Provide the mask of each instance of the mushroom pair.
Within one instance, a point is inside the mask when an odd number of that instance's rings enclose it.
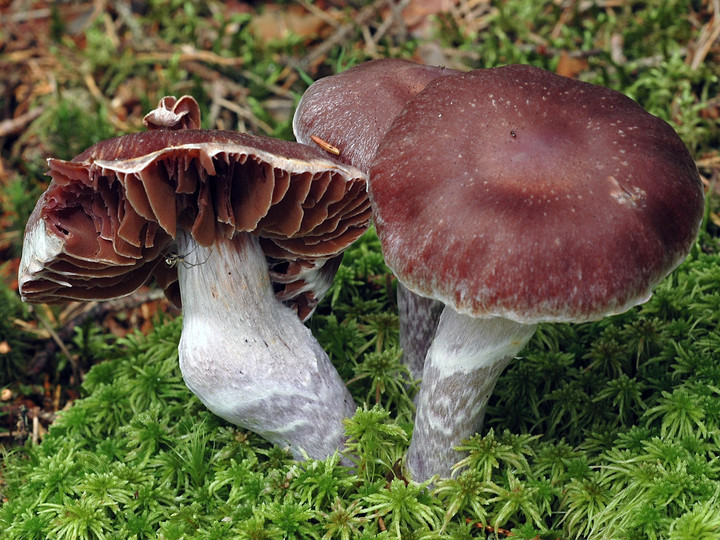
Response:
[[[303,97],[293,121],[297,139],[304,142],[310,132],[339,149],[341,158],[368,173],[373,214],[386,262],[421,309],[420,320],[430,324],[415,331],[412,311],[401,314],[401,331],[407,344],[415,334],[434,336],[423,364],[415,427],[405,464],[411,477],[421,482],[435,475],[448,476],[461,455],[453,449],[481,427],[486,405],[501,372],[531,338],[539,322],[588,321],[623,312],[648,299],[654,287],[686,257],[697,235],[704,209],[704,194],[694,161],[672,128],[617,91],[562,77],[530,66],[509,66],[462,73],[389,60],[365,64],[314,84]],[[437,301],[444,306],[437,322]]]
[[[330,360],[303,323],[329,288],[343,250],[366,230],[370,217],[365,173],[339,162],[313,146],[228,131],[200,130],[199,105],[187,96],[180,99],[166,98],[144,119],[149,131],[100,142],[71,161],[49,159],[51,183],[36,205],[27,225],[19,274],[19,289],[24,301],[49,303],[70,300],[100,300],[128,294],[153,277],[162,285],[171,301],[182,305],[183,327],[178,351],[185,383],[212,412],[291,450],[295,457],[324,458],[344,444],[343,419],[353,414],[356,406]]]

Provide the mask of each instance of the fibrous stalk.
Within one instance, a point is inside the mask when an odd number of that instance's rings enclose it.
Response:
[[[444,304],[437,300],[420,296],[407,289],[402,283],[398,282],[397,289],[397,298],[399,318],[399,339],[403,354],[403,362],[408,368],[413,380],[422,379],[423,369],[428,350],[433,340]]]
[[[199,246],[188,233],[179,232],[177,241],[179,285],[183,308],[183,328],[179,347],[180,365],[186,384],[211,411],[228,421],[255,432],[275,444],[289,448],[296,459],[302,459],[304,451],[309,457],[321,459],[342,448],[344,441],[343,420],[355,412],[354,402],[327,355],[294,312],[275,298],[268,275],[267,263],[256,236],[246,233],[237,234],[233,239],[218,239],[212,247]]]
[[[434,476],[449,477],[452,465],[464,457],[455,448],[481,428],[488,401],[500,374],[535,332],[536,325],[526,325],[502,318],[479,319],[459,314],[447,306],[442,312],[434,340],[428,352],[417,402],[417,413],[414,430],[406,461],[408,471],[412,479],[421,482]]]

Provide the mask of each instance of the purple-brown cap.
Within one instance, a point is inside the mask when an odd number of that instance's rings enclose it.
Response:
[[[296,308],[301,319],[308,317],[331,283],[340,253],[366,230],[370,217],[365,173],[338,162],[319,149],[297,143],[227,131],[184,129],[199,125],[199,110],[193,99],[186,96],[178,100],[165,97],[160,106],[162,114],[148,115],[153,131],[123,136],[96,144],[71,161],[49,159],[51,184],[38,202],[27,225],[19,274],[20,293],[25,301],[38,302],[105,299],[129,294],[154,274],[172,301],[178,302],[176,268],[166,263],[167,253],[178,228],[189,231],[200,245],[211,246],[217,234],[230,238],[237,232],[252,232],[261,238],[280,299]]]
[[[435,79],[406,106],[381,142],[370,172],[370,191],[376,225],[388,265],[408,288],[423,296],[439,299],[459,312],[478,317],[501,316],[527,324],[545,321],[588,321],[626,310],[648,298],[653,287],[685,258],[696,237],[703,213],[704,194],[694,161],[672,127],[617,91],[566,78],[529,66],[508,66]]]
[[[380,59],[361,64],[338,74],[321,79],[312,84],[304,94],[296,110],[293,121],[293,130],[297,141],[310,145],[314,144],[313,136],[337,149],[340,160],[364,171],[368,171],[378,145],[396,116],[410,99],[422,90],[428,83],[436,78],[459,73],[455,70],[423,65],[400,59]]]

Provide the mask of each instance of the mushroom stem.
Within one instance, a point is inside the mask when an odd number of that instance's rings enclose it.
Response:
[[[441,314],[435,338],[428,352],[418,399],[415,426],[406,461],[407,470],[415,481],[422,482],[434,476],[449,477],[452,465],[462,459],[462,454],[454,449],[481,428],[488,400],[500,374],[535,332],[536,325],[523,324],[499,317],[480,319],[462,315],[447,306]]]
[[[421,379],[423,375],[423,368],[428,350],[434,338],[440,315],[445,305],[440,301],[418,295],[406,288],[402,283],[398,282],[397,289],[397,298],[399,318],[399,339],[403,354],[403,362],[408,368],[413,380]]]
[[[289,448],[296,459],[303,459],[303,451],[310,457],[322,459],[342,447],[344,440],[343,420],[355,412],[354,402],[327,355],[294,312],[275,298],[268,274],[267,263],[256,236],[246,233],[237,234],[232,240],[220,238],[210,247],[202,247],[187,233],[180,231],[177,237],[179,286],[183,308],[183,326],[179,349],[180,365],[186,384],[211,411],[228,421],[255,432],[275,444]]]

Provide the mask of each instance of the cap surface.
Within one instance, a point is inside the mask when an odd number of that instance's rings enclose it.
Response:
[[[234,132],[185,129],[170,131],[164,129],[128,135],[96,144],[71,161],[49,159],[51,184],[39,201],[27,225],[19,278],[20,293],[25,301],[48,302],[113,298],[134,291],[154,272],[171,297],[177,269],[165,265],[166,252],[179,227],[189,231],[201,245],[211,245],[217,233],[230,237],[237,232],[252,232],[260,236],[272,260],[279,293],[299,279],[307,288],[295,283],[296,295],[286,295],[285,301],[296,306],[302,319],[308,314],[325,291],[307,290],[314,280],[327,289],[327,277],[321,268],[364,232],[371,216],[366,193],[366,177],[361,171],[333,161],[321,150],[296,143]]]
[[[649,298],[653,286],[683,260],[695,239],[703,213],[704,192],[693,159],[671,127],[622,94],[606,88],[572,80],[530,66],[508,66],[437,79],[406,106],[381,143],[370,174],[370,192],[376,224],[387,263],[406,286],[418,294],[439,299],[460,312],[476,316],[502,316],[521,322],[591,320],[622,311]]]
[[[380,59],[361,64],[338,74],[321,79],[312,84],[304,94],[296,110],[293,121],[293,130],[297,141],[310,145],[316,144],[311,139],[312,134],[340,150],[339,159],[364,171],[368,170],[378,145],[396,116],[410,99],[423,89],[431,81],[438,77],[460,73],[455,70],[423,65],[400,59]]]

